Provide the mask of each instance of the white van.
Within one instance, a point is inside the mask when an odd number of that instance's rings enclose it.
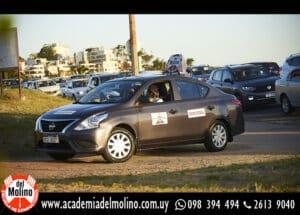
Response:
[[[28,81],[26,85],[25,84],[26,88],[31,89],[39,90],[45,93],[56,96],[59,95],[60,91],[60,88],[58,84],[57,85],[55,81],[52,80],[42,79],[40,80]]]

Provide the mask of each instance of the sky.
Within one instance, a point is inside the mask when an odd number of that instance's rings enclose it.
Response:
[[[141,47],[147,52],[163,59],[167,60],[171,54],[181,53],[187,58],[195,58],[194,64],[224,65],[227,64],[244,63],[254,61],[274,61],[281,65],[286,57],[294,53],[300,53],[300,15],[196,15],[136,15],[137,31],[137,36]],[[107,49],[112,48],[119,44],[125,44],[129,37],[129,28],[128,15],[83,15],[14,15],[14,24],[18,29],[20,55],[26,59],[30,53],[38,52],[45,43],[59,43],[67,45],[70,49],[72,53],[84,50],[85,48],[101,46]]]

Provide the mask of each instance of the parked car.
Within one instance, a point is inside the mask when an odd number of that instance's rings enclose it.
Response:
[[[197,79],[201,81],[207,81],[209,79],[210,75],[211,71],[212,73],[212,68],[208,65],[200,65],[198,66],[189,67],[187,70],[187,71],[191,76],[193,78]]]
[[[233,141],[233,136],[244,133],[244,120],[240,102],[233,96],[225,93],[205,83],[194,79],[178,76],[153,76],[144,77],[135,76],[108,81],[93,90],[83,97],[76,103],[58,108],[45,113],[37,119],[35,128],[36,136],[36,146],[38,150],[46,152],[53,158],[59,160],[71,159],[76,154],[101,154],[109,162],[122,162],[127,160],[134,154],[136,150],[149,149],[160,147],[169,147],[173,145],[203,143],[208,151],[220,151],[224,150],[228,142]]]
[[[239,65],[232,65],[222,68],[215,70],[212,72],[208,81],[209,84],[222,90],[227,93],[235,95],[242,103],[243,107],[246,108],[253,105],[264,103],[270,103],[275,102],[275,82],[278,78],[278,76],[268,70],[263,69],[262,67],[249,64],[243,64]]]
[[[290,72],[300,68],[300,53],[296,54],[293,54],[288,57],[284,62],[282,66],[282,70],[281,73],[282,73],[281,77],[286,76],[288,75],[286,74],[290,74]]]
[[[80,75],[73,75],[68,78],[70,79],[82,79],[86,78],[86,75],[82,74],[78,74]]]
[[[39,90],[45,93],[55,96],[59,95],[60,91],[60,87],[59,86],[55,81],[46,79],[42,79],[38,80],[28,81],[27,82],[24,86],[29,89]]]
[[[77,100],[86,94],[89,90],[88,85],[87,87],[88,80],[86,79],[71,79],[66,82],[66,87],[62,88],[61,89],[61,93],[63,97],[67,97],[72,98],[76,101]]]
[[[58,84],[59,84],[60,88],[64,88],[66,85],[66,79],[64,78],[56,78],[52,79]]]
[[[119,74],[96,74],[98,75],[94,75],[89,78],[88,84],[89,90],[93,89],[103,83],[109,80],[114,79],[119,77]]]
[[[263,67],[263,69],[268,70],[269,70],[270,73],[273,73],[278,76],[280,75],[280,69],[279,65],[275,62],[252,62],[248,64],[252,64],[254,65]]]
[[[6,79],[2,80],[2,82],[3,86],[13,88],[18,88],[19,86],[19,80],[17,79]]]
[[[295,69],[284,73],[280,79],[276,81],[275,85],[276,93],[276,98],[278,103],[281,104],[281,108],[283,112],[283,113],[288,114],[294,111],[296,107],[300,107],[300,67],[297,69]]]

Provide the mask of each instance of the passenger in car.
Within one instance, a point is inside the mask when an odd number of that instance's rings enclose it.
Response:
[[[149,102],[152,103],[159,103],[164,102],[162,98],[160,98],[158,87],[155,85],[151,85],[149,88],[149,92],[148,94],[149,98]]]

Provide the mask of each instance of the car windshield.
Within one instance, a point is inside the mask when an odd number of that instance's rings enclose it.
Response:
[[[37,82],[38,89],[39,88],[41,87],[54,86],[56,83],[52,81],[40,81],[42,82]]]
[[[73,88],[75,88],[86,87],[87,85],[87,80],[79,80],[77,81],[73,81]]]
[[[193,68],[192,69],[192,74],[195,75],[199,75],[210,74],[211,70],[210,71],[209,67],[195,67]]]
[[[126,80],[122,80],[124,81],[112,81],[106,82],[98,87],[97,87],[91,91],[86,95],[80,99],[78,103],[83,104],[93,104],[114,103],[122,103],[128,101],[136,92],[142,85],[143,83],[140,81]]]
[[[277,75],[275,74],[271,71],[262,67],[248,67],[244,68],[234,69],[233,72],[235,81],[243,81],[255,79],[268,77]]]

